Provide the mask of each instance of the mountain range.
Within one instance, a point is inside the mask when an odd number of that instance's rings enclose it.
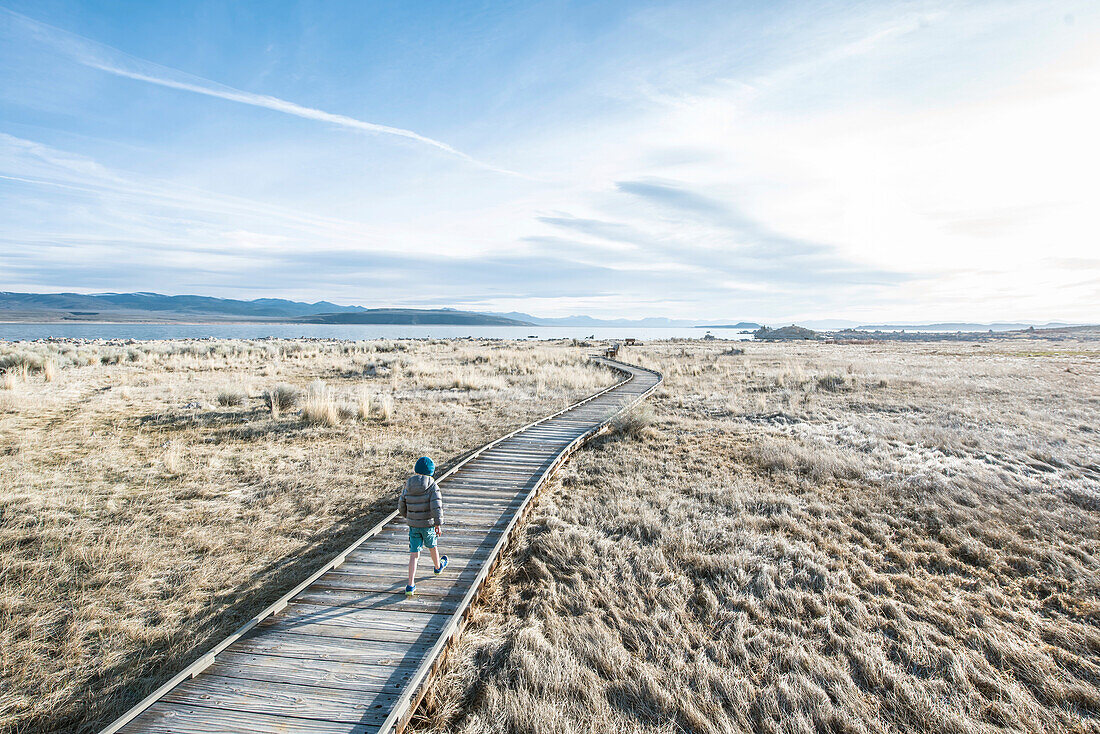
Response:
[[[171,296],[147,292],[90,294],[64,293],[47,294],[0,292],[0,320],[17,321],[113,321],[136,322],[267,322],[353,324],[446,324],[528,326],[530,322],[491,315],[450,309],[370,309],[360,306],[343,306],[325,301],[309,303],[273,298],[263,298],[249,301],[190,295]]]
[[[468,325],[650,328],[698,328],[754,330],[762,325],[754,322],[688,320],[653,317],[634,319],[599,319],[584,315],[544,318],[521,312],[481,312],[452,309],[370,308],[355,305],[347,306],[325,301],[309,303],[276,298],[242,300],[193,295],[168,295],[146,292],[85,294],[0,292],[0,321],[19,322],[87,321],[114,322],[270,322],[284,323]],[[1077,325],[1058,322],[997,322],[991,323],[947,322],[923,324],[882,324],[860,325],[856,321],[826,319],[799,322],[801,326],[822,330],[852,329],[871,331],[1008,331],[1035,328],[1055,328]]]
[[[582,315],[552,318],[543,318],[520,312],[480,312],[451,309],[418,309],[368,308],[361,306],[344,306],[326,301],[309,303],[275,298],[264,298],[247,301],[194,295],[166,295],[146,292],[89,294],[0,292],[0,320],[29,322],[40,321],[205,322],[281,322],[286,323],[472,325],[656,328],[701,326],[699,321],[658,318],[626,319],[599,319]],[[724,324],[714,328],[732,328]]]

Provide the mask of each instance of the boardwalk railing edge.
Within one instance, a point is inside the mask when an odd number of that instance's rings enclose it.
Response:
[[[575,439],[560,452],[548,468],[544,471],[513,516],[468,591],[444,628],[440,631],[440,637],[430,650],[393,707],[390,714],[378,730],[379,734],[400,734],[408,724],[434,676],[442,666],[449,648],[454,644],[465,626],[467,613],[479,596],[488,577],[499,561],[503,551],[509,544],[514,533],[542,488],[566,459],[587,442],[607,431],[614,419],[635,406],[659,387],[664,378],[660,372],[635,365],[628,366],[658,375],[657,382],[602,422]],[[626,379],[542,420],[548,420],[584,404],[633,380],[634,374]],[[614,369],[621,371],[618,365],[628,364],[597,356],[596,360]]]
[[[326,573],[342,565],[348,555],[381,530],[399,514],[394,510],[311,575],[179,672],[98,733],[114,734],[184,681],[197,676],[214,662],[216,656],[242,637],[268,617],[286,608],[290,601]],[[544,473],[518,510],[459,608],[441,634],[440,641],[433,647],[422,668],[435,671],[438,663],[437,658],[455,634],[454,621],[460,617],[464,620],[466,612],[483,584],[489,568],[494,565],[501,549],[505,546],[518,518],[524,513],[531,499],[539,490],[545,480],[576,447],[593,436],[596,431],[606,430],[610,418],[569,444]],[[440,482],[489,449],[521,432],[587,403],[630,382],[635,377],[628,373],[628,377],[550,415],[542,417],[488,443],[469,453],[438,478]],[[411,692],[420,689],[415,701],[422,699],[427,671],[418,670],[407,690]],[[660,373],[653,370],[645,370],[658,375],[658,383],[615,414],[620,414],[639,402],[659,385],[662,379]],[[415,706],[409,707],[410,696],[404,696],[393,712],[407,709],[410,717]],[[613,360],[597,357],[596,360],[620,372],[626,372]],[[392,711],[379,731],[385,732],[394,727]],[[406,716],[400,727],[409,720]]]

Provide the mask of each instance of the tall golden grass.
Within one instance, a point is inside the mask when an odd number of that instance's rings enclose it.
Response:
[[[588,364],[582,350],[559,345],[415,341],[350,342],[303,341],[0,344],[0,362],[18,397],[4,391],[0,405],[0,732],[95,732],[314,569],[394,507],[397,489],[419,455],[430,454],[440,463],[613,381],[613,374]],[[64,377],[48,383],[39,374],[52,359]],[[472,387],[455,387],[447,374],[467,375]],[[535,396],[538,379],[551,386]]]
[[[959,732],[1095,732],[1100,718],[1100,513],[1100,348],[1077,344],[1034,357],[991,345],[739,345],[745,354],[723,354],[723,344],[660,344],[627,351],[624,357],[663,370],[667,382],[651,399],[653,415],[627,415],[616,433],[577,455],[538,501],[422,708],[412,730],[459,732]]]

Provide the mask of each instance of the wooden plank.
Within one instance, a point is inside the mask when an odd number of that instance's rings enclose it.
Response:
[[[407,565],[395,565],[389,567],[379,566],[357,566],[344,574],[335,574],[331,577],[326,576],[325,583],[316,587],[312,586],[295,597],[295,601],[306,601],[306,595],[318,589],[353,589],[352,585],[356,580],[369,579],[378,584],[391,583],[395,585],[399,583],[403,585],[407,580]],[[433,574],[430,561],[426,564],[419,563],[416,575],[416,581],[419,589],[422,584],[433,584],[442,579],[449,578],[466,579],[474,577],[483,565],[479,563],[470,567],[452,572],[450,564],[444,573],[438,576]],[[389,587],[378,590],[386,593]]]
[[[395,643],[400,643],[407,648],[409,645],[431,643],[438,635],[438,629],[411,630],[392,627],[381,627],[374,625],[367,627],[361,627],[351,624],[300,621],[296,622],[282,620],[278,616],[272,620],[266,620],[258,626],[260,630],[283,633],[291,635],[308,635],[318,637],[325,637],[335,640],[356,640]],[[370,613],[378,610],[354,610],[347,610]],[[339,618],[334,618],[329,622],[339,622]]]
[[[467,508],[460,511],[444,512],[443,537],[438,540],[441,546],[446,544],[448,538],[454,538],[456,543],[461,543],[475,548],[481,545],[476,539],[484,540],[488,533],[501,531],[500,522],[495,518],[512,513],[502,508],[497,508],[491,513],[486,510],[474,511]],[[379,539],[378,544],[382,546],[390,545],[392,551],[408,553],[409,543],[407,530],[402,530]],[[420,553],[427,554],[429,549],[425,548]]]
[[[502,463],[479,468],[478,472],[473,472],[464,476],[464,481],[487,481],[506,482],[523,484],[533,479],[537,479],[552,462],[548,461],[539,465],[539,469],[531,470],[524,468],[517,468],[511,463]]]
[[[562,442],[543,439],[533,442],[532,437],[521,434],[509,441],[524,441],[524,443],[516,443],[494,449],[477,458],[477,462],[484,459],[499,462],[509,461],[519,465],[531,465],[536,467],[558,453],[558,445]]]
[[[503,529],[470,529],[459,527],[449,527],[445,519],[442,536],[437,539],[440,546],[446,542],[471,544],[475,546],[483,544],[494,539],[502,533]],[[404,541],[405,545],[408,546],[408,533],[406,529],[392,531],[385,531],[377,536],[380,543]],[[428,549],[424,549],[421,553],[426,553]]]
[[[392,560],[346,564],[337,570],[343,573],[363,575],[375,575],[379,577],[395,577],[406,578],[408,554],[404,554],[400,560],[396,559]],[[473,559],[459,553],[448,553],[449,563],[443,576],[457,575],[478,569],[485,563],[485,558]],[[434,577],[430,557],[426,560],[422,557],[418,565],[417,578],[425,578]]]
[[[248,712],[243,712],[199,706],[174,704],[162,700],[133,720],[127,727],[127,731],[138,731],[150,734],[365,734],[377,731],[377,725],[352,724]]]
[[[427,644],[410,645],[385,641],[344,638],[321,635],[312,635],[304,631],[284,632],[267,628],[262,634],[245,637],[232,646],[233,652],[262,654],[324,661],[357,663],[390,667],[416,667],[427,648]]]
[[[412,644],[426,641],[438,632],[445,623],[448,615],[419,613],[410,609],[403,611],[376,609],[336,608],[294,603],[288,607],[288,612],[265,620],[258,626],[258,630],[270,630],[289,633]],[[398,598],[404,599],[403,591]]]
[[[479,461],[478,465],[472,468],[465,476],[475,476],[481,474],[482,470],[493,472],[509,472],[533,477],[541,474],[544,468],[552,463],[553,456],[548,456],[535,463],[525,463],[507,459]]]
[[[469,501],[487,500],[499,502],[511,502],[526,497],[530,490],[524,491],[512,489],[504,489],[488,487],[477,487],[464,486],[449,488],[443,496],[445,511],[448,500]]]
[[[448,512],[444,507],[444,527],[460,524],[472,527],[484,527],[488,528],[497,525],[500,518],[507,514],[500,510],[481,510],[469,508]]]
[[[442,548],[449,545],[466,547],[472,549],[479,548],[484,545],[492,545],[492,541],[502,532],[503,528],[497,527],[475,527],[459,524],[453,516],[448,515],[443,518],[443,537],[437,537],[437,547]],[[397,532],[378,539],[379,550],[387,547],[394,552],[409,553],[409,540],[407,532]],[[422,556],[426,556],[430,553],[428,548],[424,548],[419,551]],[[355,563],[360,562],[361,556],[356,556]],[[337,571],[339,567],[331,570]]]
[[[367,612],[360,610],[333,608],[296,602],[291,602],[285,611],[273,618],[278,624],[322,624],[354,627],[364,629],[372,628],[406,632],[418,634],[425,630],[439,630],[446,622],[446,615],[424,614],[378,610]]]
[[[526,497],[530,490],[518,490],[513,487],[501,487],[486,484],[481,486],[464,485],[460,486],[453,486],[443,492],[443,512],[447,511],[447,502],[452,499],[457,500],[511,500]]]
[[[319,589],[326,589],[376,592],[404,599],[404,590],[407,579],[380,578],[376,576],[333,573],[322,578],[315,586]],[[443,576],[418,579],[417,593],[449,597],[460,596],[476,575],[475,572],[464,577],[451,577]],[[380,605],[376,608],[394,608],[386,605]],[[298,596],[296,602],[302,597]]]
[[[349,554],[348,559],[345,565],[362,564],[366,565],[377,564],[407,564],[409,556],[407,542],[403,549],[397,544],[390,551],[377,550],[371,553],[355,553]],[[461,554],[455,554],[455,561],[475,561],[482,562],[490,555],[491,549],[481,549],[477,550],[465,551]]]
[[[572,439],[566,439],[550,441],[544,438],[518,436],[511,440],[516,442],[507,447],[508,453],[492,454],[485,457],[499,461],[505,461],[515,458],[525,457],[529,459],[540,458],[544,461],[551,460],[559,454],[563,448],[569,444]]]
[[[524,432],[488,450],[476,458],[480,459],[489,458],[512,459],[527,461],[533,461],[543,459],[556,453],[550,447],[558,441],[546,441],[544,446],[517,445],[510,443],[520,437],[530,438],[532,436]]]
[[[556,430],[552,428],[533,429],[517,434],[506,441],[490,450],[485,454],[501,454],[512,453],[537,455],[547,453],[551,448],[568,442],[583,432],[578,429],[570,429]],[[534,438],[542,442],[543,446],[533,446],[519,442],[524,441],[530,442]]]
[[[354,696],[333,689],[267,681],[257,681],[206,674],[179,686],[163,698],[168,703],[215,708],[251,713],[339,722],[369,726],[382,722],[397,694],[363,691]]]
[[[350,591],[337,589],[309,589],[296,598],[308,603],[369,608],[387,607],[392,608],[406,608],[421,612],[450,614],[457,610],[458,599],[436,596],[421,592],[423,584],[417,583],[417,595],[410,599],[405,597],[403,593]]]
[[[502,487],[512,489],[520,489],[532,486],[542,474],[541,470],[524,478],[507,479],[476,474],[463,475],[455,479],[443,483],[440,488],[444,493],[455,487],[460,487],[468,485]]]
[[[537,436],[545,438],[560,438],[573,437],[584,432],[585,428],[557,425],[551,422],[543,424],[539,426],[528,429],[517,436]]]
[[[475,475],[481,478],[489,479],[498,478],[510,478],[520,480],[525,480],[532,477],[532,473],[505,467],[495,468],[480,466],[471,469],[467,476]]]
[[[406,685],[413,673],[410,667],[401,668],[355,663],[324,661],[302,658],[293,658],[226,651],[206,672],[226,677],[237,677],[257,681],[266,681],[315,686],[349,691],[398,692]]]
[[[521,504],[528,493],[517,494],[510,492],[506,494],[501,493],[476,495],[470,494],[461,494],[457,496],[443,497],[443,521],[444,533],[447,526],[447,518],[453,513],[469,510],[491,510],[503,512],[513,510]]]
[[[443,498],[445,516],[456,510],[469,509],[484,509],[505,510],[520,503],[527,494],[516,495],[511,493],[506,495],[491,496],[477,496],[457,493]]]
[[[394,563],[388,566],[377,564],[364,565],[360,564],[335,570],[318,580],[318,588],[347,588],[352,579],[360,579],[364,583],[378,584],[404,582],[407,578],[407,561],[403,564]],[[448,567],[440,574],[434,574],[431,557],[420,557],[416,573],[417,580],[436,584],[458,580],[474,575],[484,564],[484,560],[478,560],[472,565],[464,567],[462,563],[464,559],[459,549],[455,548],[452,553],[446,553],[449,559]],[[378,591],[386,591],[384,587]]]
[[[472,478],[460,482],[450,483],[441,487],[441,491],[444,501],[453,492],[465,490],[480,491],[496,493],[506,493],[525,494],[537,484],[538,477],[532,476],[526,481],[519,482],[511,481],[503,481],[485,478]]]
[[[470,464],[474,467],[485,464],[506,464],[532,470],[536,470],[553,457],[553,453],[548,451],[525,452],[499,451],[493,449],[478,457]]]

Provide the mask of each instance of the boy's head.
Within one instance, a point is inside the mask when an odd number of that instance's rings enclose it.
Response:
[[[431,458],[423,456],[417,460],[414,471],[418,474],[432,476],[435,471],[435,465]]]

